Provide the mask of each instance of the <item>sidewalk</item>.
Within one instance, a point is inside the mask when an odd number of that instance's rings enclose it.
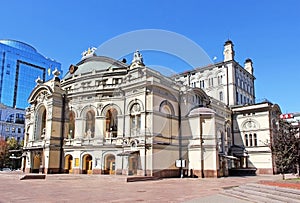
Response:
[[[115,175],[111,176],[107,175],[82,175],[60,174],[47,175],[45,180],[20,180],[22,174],[0,173],[0,181],[2,184],[2,189],[0,190],[1,202],[88,202],[139,202],[143,201],[148,202],[234,202],[246,202],[241,200],[236,199],[218,194],[225,188],[235,187],[241,185],[252,182],[253,183],[261,181],[271,181],[280,179],[280,176],[262,176],[240,177],[233,177],[213,179],[194,179],[190,178],[176,179],[165,179],[152,181],[138,182],[126,182],[126,176],[121,176]]]

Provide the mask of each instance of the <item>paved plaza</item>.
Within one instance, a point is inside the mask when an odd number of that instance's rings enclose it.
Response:
[[[164,179],[152,181],[126,182],[126,176],[92,175],[73,175],[67,174],[51,175],[47,175],[45,179],[41,179],[19,180],[24,174],[16,173],[0,173],[1,190],[0,191],[1,202],[28,202],[32,203],[37,202],[123,202],[241,202],[247,202],[245,201],[233,198],[220,194],[224,189],[245,184],[258,182],[261,180],[273,180],[280,179],[280,176],[262,176],[240,177],[233,177],[213,179],[193,179],[189,178],[177,179]]]

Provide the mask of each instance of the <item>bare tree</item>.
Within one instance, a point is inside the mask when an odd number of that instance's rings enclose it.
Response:
[[[283,175],[283,179],[285,179],[284,173],[295,173],[297,171],[297,167],[299,162],[299,157],[298,150],[299,138],[296,136],[298,131],[290,124],[283,120],[279,120],[279,127],[278,132],[273,138],[272,152],[275,158],[276,167],[278,170],[277,172],[281,173]]]

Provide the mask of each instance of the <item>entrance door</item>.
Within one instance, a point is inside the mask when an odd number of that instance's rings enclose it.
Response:
[[[73,159],[72,155],[67,155],[65,158],[65,169],[66,173],[73,173],[73,167],[72,162],[73,164]]]
[[[115,174],[115,156],[111,154],[109,155],[107,155],[105,161],[106,159],[105,164],[105,173],[108,174],[112,175]]]
[[[35,154],[33,158],[33,162],[32,173],[39,173],[40,168],[41,164],[41,158],[39,154]]]
[[[85,174],[92,174],[92,156],[88,154],[86,155],[84,155],[83,160],[82,173]]]
[[[137,173],[138,164],[138,160],[136,155],[129,157],[129,168],[128,175],[136,175]]]

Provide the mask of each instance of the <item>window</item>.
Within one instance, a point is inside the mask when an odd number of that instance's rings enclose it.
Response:
[[[113,84],[120,84],[121,82],[121,78],[114,78],[113,80]]]
[[[198,95],[194,95],[193,98],[193,103],[196,105],[202,105],[203,102],[202,101],[201,97]]]
[[[136,103],[131,107],[130,114],[130,122],[131,136],[136,136],[140,134],[141,122],[141,114],[140,109],[141,111],[140,105],[137,103]]]
[[[212,87],[213,85],[213,78],[209,78],[209,86]]]
[[[26,123],[25,122],[25,118],[24,114],[16,113],[16,118],[15,123],[22,124]]]
[[[245,146],[248,146],[248,134],[245,134]]]
[[[94,137],[95,123],[95,115],[94,111],[91,110],[87,112],[86,115],[86,123],[85,132],[85,136],[90,137]]]
[[[222,83],[222,75],[218,76],[218,85],[221,85]]]
[[[37,114],[37,118],[35,122],[35,140],[42,140],[40,139],[44,138],[46,131],[46,110],[44,106],[43,106],[38,110]]]
[[[6,122],[13,123],[14,121],[15,115],[13,114],[11,114],[7,117]]]
[[[17,128],[17,132],[20,133],[21,133],[21,128]]]
[[[16,132],[14,127],[12,127],[12,133],[15,133]]]
[[[223,92],[221,92],[223,91],[219,92],[219,100],[222,101],[223,101]]]
[[[249,146],[253,146],[252,134],[249,134]]]
[[[255,132],[253,136],[254,136],[254,146],[257,146],[257,136]]]
[[[42,116],[41,129],[40,134],[42,139],[45,135],[46,129],[46,110],[44,110]]]
[[[160,112],[162,113],[162,118],[161,116],[160,122],[162,125],[160,132],[163,137],[168,138],[168,139],[163,142],[168,143],[170,143],[172,138],[172,116],[173,108],[171,103],[167,101],[162,103],[164,104],[163,105],[161,104]],[[195,100],[197,100],[196,96],[200,97],[197,95],[196,95]]]
[[[69,132],[68,137],[69,139],[73,139],[74,138],[75,130],[75,114],[72,110],[69,114]]]
[[[204,82],[204,80],[200,80],[200,88],[204,88],[205,87]]]
[[[116,109],[112,108],[108,110],[106,114],[106,137],[110,138],[111,137],[117,137],[117,126],[118,128],[117,114],[118,114]]]

